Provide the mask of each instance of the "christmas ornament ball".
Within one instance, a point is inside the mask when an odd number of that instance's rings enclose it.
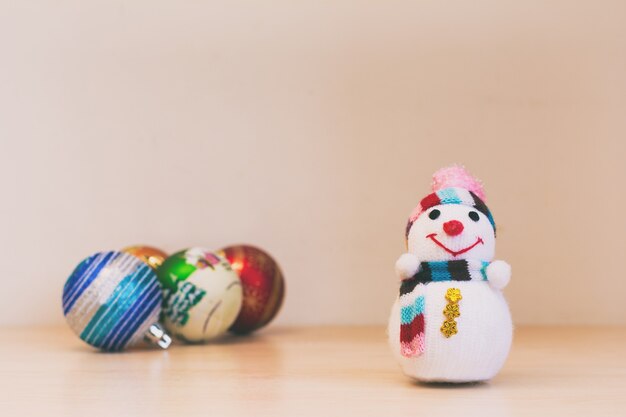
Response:
[[[167,348],[172,340],[162,330],[157,323],[161,309],[162,297],[161,288],[154,271],[146,264],[132,255],[117,251],[97,253],[83,260],[75,269],[65,283],[62,298],[63,313],[71,329],[85,342],[97,348],[107,351],[117,351],[138,345],[146,338],[163,348]]]
[[[121,251],[135,256],[140,259],[154,269],[158,268],[164,261],[168,255],[164,251],[150,246],[138,245],[123,248]]]
[[[208,341],[225,333],[235,320],[240,310],[242,302],[242,292],[241,281],[227,260],[203,248],[193,247],[176,253],[167,258],[157,270],[157,275],[163,287],[164,300],[163,325],[179,340],[192,343]]]
[[[282,305],[285,289],[283,274],[277,262],[266,252],[256,247],[248,245],[236,245],[221,249],[218,253],[229,261],[234,271],[239,275],[243,288],[243,304],[240,312],[235,322],[229,330],[238,334],[244,334],[252,332],[265,326],[276,316]]]

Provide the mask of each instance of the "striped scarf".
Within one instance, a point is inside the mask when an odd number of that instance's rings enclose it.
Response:
[[[424,331],[425,327],[424,314],[425,302],[424,291],[425,285],[431,282],[452,281],[487,281],[486,269],[490,262],[475,260],[455,260],[450,261],[422,262],[418,271],[413,277],[403,281],[400,288],[401,325],[400,336],[401,352],[404,357],[418,356],[425,351],[425,338]]]

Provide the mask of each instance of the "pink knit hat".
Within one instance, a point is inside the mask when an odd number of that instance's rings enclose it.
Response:
[[[407,239],[411,227],[414,221],[425,211],[431,207],[438,205],[451,204],[460,204],[472,207],[481,212],[488,218],[492,225],[495,233],[496,226],[490,211],[484,202],[485,196],[484,190],[481,182],[470,174],[464,167],[457,165],[453,165],[441,169],[435,172],[433,176],[432,188],[433,192],[422,199],[419,205],[415,207],[410,216],[406,229],[406,235]]]

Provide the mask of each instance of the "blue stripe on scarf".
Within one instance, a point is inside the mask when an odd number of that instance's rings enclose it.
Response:
[[[424,296],[422,295],[417,297],[412,305],[402,307],[401,312],[401,324],[408,324],[412,322],[417,315],[423,314],[424,310]]]
[[[430,269],[432,281],[451,281],[452,277],[448,268],[448,261],[439,261],[435,262],[427,262]]]
[[[490,263],[488,262],[482,261],[482,266],[480,270],[483,280],[483,281],[487,281],[488,280],[486,272],[486,270]]]

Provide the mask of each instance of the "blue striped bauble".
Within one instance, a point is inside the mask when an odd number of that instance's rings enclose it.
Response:
[[[116,251],[97,253],[83,260],[71,274],[64,286],[62,302],[64,315],[72,330],[85,342],[97,348],[107,351],[118,351],[139,344],[157,321],[161,311],[162,291],[154,270],[133,255]]]

